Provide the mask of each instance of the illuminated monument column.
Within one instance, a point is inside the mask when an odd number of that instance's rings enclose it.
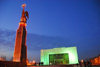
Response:
[[[28,14],[28,12],[26,11],[24,11],[24,9],[26,5],[24,4],[22,5],[23,9],[20,23],[19,22],[19,26],[16,33],[15,47],[14,51],[13,60],[15,62],[21,62],[26,63],[27,59],[27,51],[26,38],[27,34],[26,27],[26,22],[28,17],[29,19]]]

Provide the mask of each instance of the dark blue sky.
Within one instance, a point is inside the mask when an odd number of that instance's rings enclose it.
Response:
[[[63,47],[77,46],[79,55],[79,58],[88,58],[89,56],[92,57],[98,55],[100,51],[99,46],[100,48],[100,1],[98,0],[8,0],[0,0],[0,42],[1,42],[0,44],[3,48],[0,49],[1,49],[0,52],[1,55],[5,55],[7,54],[2,54],[2,50],[7,52],[9,55],[9,51],[7,50],[12,50],[11,54],[8,56],[12,56],[13,52],[14,44],[15,40],[14,40],[17,28],[18,28],[18,24],[20,21],[20,19],[22,11],[21,4],[26,3],[27,7],[26,5],[25,11],[26,9],[29,13],[29,19],[27,22],[27,28],[28,36],[27,42],[29,57],[38,56],[39,58],[39,53],[40,49],[50,48]],[[4,47],[7,47],[8,42],[13,46],[11,47],[8,46],[9,49],[3,50]],[[8,40],[9,36],[11,40],[11,41]],[[4,32],[8,34],[5,34],[4,36]],[[11,36],[12,34],[12,32],[14,36]],[[6,35],[9,34],[9,35],[10,36]],[[6,46],[4,45],[5,43],[6,45]],[[34,48],[36,47],[37,49]],[[30,49],[31,47],[31,51]],[[39,46],[36,46],[37,45]]]

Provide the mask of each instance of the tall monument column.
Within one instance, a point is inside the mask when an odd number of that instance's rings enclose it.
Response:
[[[14,50],[13,61],[16,62],[21,62],[26,63],[27,59],[27,51],[26,38],[27,34],[26,27],[26,22],[28,17],[29,19],[28,14],[28,12],[26,11],[24,11],[24,9],[26,5],[27,4],[24,4],[22,5],[23,9],[21,19],[19,25],[19,26],[16,33],[15,47]]]

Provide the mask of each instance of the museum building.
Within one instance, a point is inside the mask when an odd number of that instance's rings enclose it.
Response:
[[[41,52],[41,62],[43,62],[43,65],[65,65],[74,64],[78,64],[79,63],[78,60],[77,48],[75,47],[61,47],[63,48],[59,48],[47,49],[42,49]]]

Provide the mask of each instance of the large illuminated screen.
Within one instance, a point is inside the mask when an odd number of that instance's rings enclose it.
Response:
[[[63,65],[68,64],[78,64],[78,60],[77,49],[76,47],[65,47],[61,48],[57,48],[49,49],[45,49],[43,50],[42,48],[41,53],[41,63],[42,61],[44,65],[58,65],[61,64],[61,65],[65,64]]]

